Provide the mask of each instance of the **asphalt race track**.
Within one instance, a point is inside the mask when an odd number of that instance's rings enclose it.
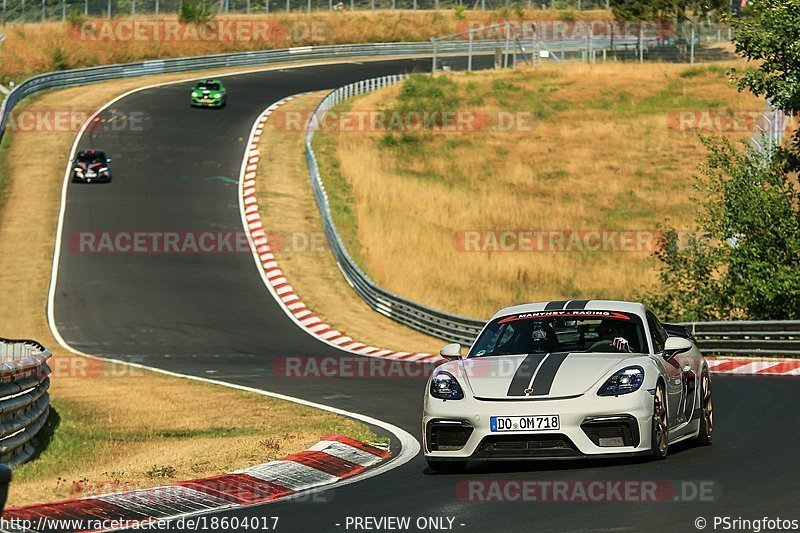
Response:
[[[104,148],[112,157],[113,182],[108,185],[69,184],[54,309],[58,331],[71,346],[85,352],[282,393],[376,417],[419,435],[424,378],[291,378],[281,374],[281,363],[286,356],[341,357],[348,355],[318,342],[295,327],[269,294],[249,253],[180,254],[137,253],[125,254],[82,253],[77,247],[80,232],[117,231],[242,231],[236,184],[248,134],[257,114],[271,103],[291,94],[340,86],[356,80],[412,70],[429,71],[429,60],[393,60],[286,69],[228,77],[229,103],[224,110],[195,110],[188,107],[190,82],[139,91],[115,103],[107,112],[143,117],[143,127],[88,131],[80,140],[80,148]],[[675,445],[666,461],[499,463],[472,465],[462,476],[433,475],[421,456],[385,474],[325,492],[314,497],[226,512],[224,516],[280,516],[278,531],[346,531],[347,517],[410,516],[413,532],[417,517],[452,517],[455,531],[695,530],[695,518],[704,517],[711,523],[714,516],[799,518],[786,513],[797,511],[800,431],[794,410],[800,403],[800,388],[796,379],[715,377],[715,444],[710,448]],[[704,487],[706,501],[631,503],[474,502],[465,497],[464,484],[476,480],[642,480],[675,486]]]

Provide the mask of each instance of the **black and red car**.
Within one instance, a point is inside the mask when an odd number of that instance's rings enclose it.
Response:
[[[110,162],[111,160],[102,150],[80,150],[73,161],[72,170],[72,181],[89,183],[94,182],[111,182]]]

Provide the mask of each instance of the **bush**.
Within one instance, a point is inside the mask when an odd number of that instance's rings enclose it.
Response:
[[[54,71],[66,70],[70,68],[70,64],[66,53],[59,45],[52,51],[51,60],[51,64]]]
[[[77,29],[81,28],[81,27],[90,20],[84,16],[82,11],[77,9],[70,9],[67,14],[67,19],[68,23],[73,29]]]
[[[182,0],[180,5],[179,14],[179,21],[186,23],[190,23],[207,22],[213,18],[213,14],[209,5],[205,0]]]
[[[461,102],[458,92],[458,85],[446,76],[432,76],[416,74],[409,77],[403,84],[397,99],[396,107],[392,110],[406,119],[419,116],[425,122],[424,126],[443,126],[445,117],[444,113],[456,111]]]
[[[567,9],[559,13],[559,19],[564,22],[568,22],[571,23],[577,21],[577,13],[571,9]]]

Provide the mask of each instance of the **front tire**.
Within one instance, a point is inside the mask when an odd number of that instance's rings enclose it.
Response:
[[[658,460],[662,460],[666,458],[668,453],[668,447],[669,431],[665,389],[663,384],[659,383],[654,394],[651,439],[651,458]]]
[[[430,459],[426,459],[427,464],[430,469],[438,473],[445,474],[455,474],[463,472],[465,470],[467,463],[466,461],[439,461]]]
[[[696,441],[699,445],[707,446],[712,444],[713,432],[713,406],[711,382],[709,375],[706,372],[701,379],[700,402],[701,415],[699,431]]]

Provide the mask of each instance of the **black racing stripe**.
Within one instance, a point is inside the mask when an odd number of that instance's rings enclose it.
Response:
[[[565,308],[568,309],[585,309],[586,305],[588,304],[589,300],[572,300],[567,304]]]
[[[564,309],[565,304],[566,306],[567,301],[552,301],[547,304],[546,303],[545,310],[559,310]]]
[[[532,387],[533,391],[532,396],[538,396],[549,395],[551,387],[557,372],[566,358],[570,354],[567,352],[562,352],[558,353],[552,353],[542,365],[534,380]]]
[[[529,385],[535,371],[542,360],[548,354],[544,353],[527,354],[527,356],[518,367],[512,379],[507,392],[507,396],[525,396],[525,391]]]

